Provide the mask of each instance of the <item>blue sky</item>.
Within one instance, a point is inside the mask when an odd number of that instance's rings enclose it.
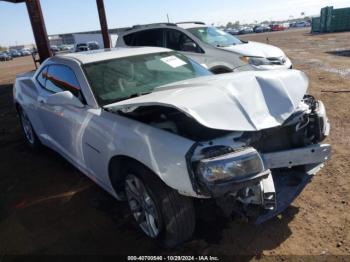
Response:
[[[129,0],[125,1],[119,0],[105,0],[105,4],[109,28],[128,26],[135,24],[139,24],[166,21],[166,14],[169,14],[171,22],[190,20],[199,20],[207,23],[224,24],[230,21],[234,21],[238,20],[242,23],[266,20],[273,20],[286,19],[291,16],[295,17],[300,17],[300,13],[304,12],[308,15],[317,15],[321,7],[332,5],[337,8],[350,6],[350,0],[242,0],[222,0],[218,1],[212,0]],[[99,29],[99,23],[95,0],[41,0],[42,7],[48,34],[75,32]],[[0,1],[0,45],[5,46],[17,44],[28,44],[34,42],[30,23],[25,4],[14,4]]]

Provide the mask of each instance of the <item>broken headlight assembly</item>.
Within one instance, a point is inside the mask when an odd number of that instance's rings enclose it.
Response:
[[[203,180],[208,183],[217,183],[235,180],[241,180],[260,173],[264,171],[264,167],[263,162],[259,153],[253,148],[247,148],[242,150],[237,151],[223,155],[211,158],[205,159],[200,160],[197,167],[197,175]]]

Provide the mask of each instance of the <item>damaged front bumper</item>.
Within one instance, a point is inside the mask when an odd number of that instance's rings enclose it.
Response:
[[[225,181],[219,180],[211,182],[200,180],[202,192],[215,199],[226,215],[230,215],[235,212],[240,214],[259,224],[275,216],[288,207],[310,181],[316,173],[330,157],[331,151],[331,146],[327,144],[320,144],[329,134],[330,126],[323,103],[315,100],[311,95],[305,95],[304,102],[308,107],[308,111],[302,115],[293,116],[286,122],[284,126],[278,129],[263,131],[259,134],[248,135],[246,140],[234,140],[245,144],[239,150],[258,150],[263,168],[254,174],[236,179],[234,171],[227,168],[222,170],[232,174],[232,178]],[[241,162],[241,169],[250,168],[250,164]],[[216,158],[209,158],[207,161],[217,162]],[[215,171],[221,167],[218,163],[216,168],[210,168]],[[240,165],[236,163],[235,168]]]
[[[282,168],[286,167],[290,168],[294,166],[299,166],[309,164],[313,164],[322,163],[328,160],[330,156],[331,150],[331,146],[328,144],[313,144],[315,145],[310,145],[306,147],[288,150],[276,152],[262,154],[263,159],[265,168],[269,169]]]
[[[276,170],[272,172],[272,176],[275,190],[274,195],[275,197],[274,208],[269,210],[265,209],[260,211],[256,216],[251,218],[256,224],[260,224],[276,216],[285,210],[294,200],[302,191],[311,180],[314,174],[321,168],[323,164],[317,165],[311,165],[305,168],[305,170],[301,169],[280,170]]]
[[[226,215],[230,215],[235,212],[240,214],[259,224],[277,215],[287,208],[292,202],[301,192],[323,165],[330,157],[331,151],[331,146],[327,144],[314,144],[306,147],[276,152],[261,154],[266,170],[254,176],[244,179],[221,183],[206,183],[206,188],[216,200],[218,204]]]

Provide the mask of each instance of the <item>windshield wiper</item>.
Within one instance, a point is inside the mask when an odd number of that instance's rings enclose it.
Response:
[[[150,92],[145,92],[141,93],[137,93],[130,95],[127,99],[141,96],[152,93]]]

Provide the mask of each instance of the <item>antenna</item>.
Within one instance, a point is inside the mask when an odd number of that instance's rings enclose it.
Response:
[[[170,22],[169,15],[167,13],[167,20],[169,24]]]

